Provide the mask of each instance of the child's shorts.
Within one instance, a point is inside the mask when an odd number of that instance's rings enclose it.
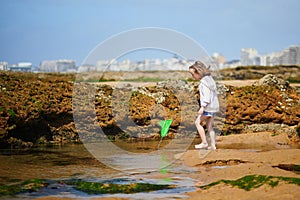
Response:
[[[213,117],[217,114],[214,112],[210,112],[204,111],[203,114],[205,116]]]

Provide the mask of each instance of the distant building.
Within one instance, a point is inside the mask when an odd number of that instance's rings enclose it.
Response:
[[[6,62],[0,62],[0,70],[4,70],[4,71],[8,70],[8,63]]]
[[[239,66],[241,66],[241,64],[240,60],[230,60],[232,61],[228,61],[224,63],[223,68],[235,68]]]
[[[96,70],[99,71],[104,71],[102,70],[109,71],[148,71],[169,70],[187,70],[187,63],[189,62],[183,59],[173,58],[169,58],[167,59],[162,59],[164,60],[156,59],[145,59],[141,61],[131,62],[133,61],[127,60],[129,59],[119,61],[115,60],[109,61],[101,60],[97,62],[97,65]]]
[[[75,61],[71,60],[52,60],[48,61],[42,61],[39,67],[39,71],[44,72],[75,72],[76,70],[76,66]]]
[[[28,62],[20,62],[16,64],[12,64],[14,65],[8,67],[9,70],[11,71],[15,71],[30,72],[32,69],[32,63]]]
[[[78,71],[79,73],[82,72],[87,72],[96,71],[96,66],[92,65],[84,64],[86,65],[82,65],[78,67]]]
[[[118,70],[114,69],[116,65],[115,62],[116,64],[115,60],[110,61],[106,60],[99,60],[101,61],[97,61],[96,68],[97,71],[116,71]]]
[[[241,55],[240,57],[241,65],[246,66],[257,65],[261,64],[259,62],[258,54],[258,51],[256,49],[252,48],[244,48],[242,49],[241,50]]]
[[[261,61],[260,65],[263,66],[270,66],[279,65],[279,59],[282,54],[282,52],[275,52],[268,54],[259,56],[261,57]]]
[[[212,58],[212,59],[214,62],[219,68],[220,70],[220,68],[224,68],[224,64],[226,63],[226,59],[222,54],[218,53],[213,53]]]
[[[279,58],[279,64],[284,65],[289,65],[300,64],[300,45],[298,46],[293,45],[293,46],[288,47],[288,48],[283,50],[282,54]]]
[[[258,53],[255,49],[251,48],[241,50],[241,65],[243,66],[256,65],[265,66],[286,65],[299,65],[300,63],[300,45],[293,45],[283,50],[278,52],[274,52],[267,54],[262,55],[258,55]]]

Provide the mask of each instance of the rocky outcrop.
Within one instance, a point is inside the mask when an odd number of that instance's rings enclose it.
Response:
[[[160,128],[158,124],[159,120],[172,118],[173,122],[170,128],[174,130],[179,128],[184,129],[192,126],[195,115],[193,111],[197,111],[197,100],[194,91],[194,84],[183,81],[168,81],[156,83],[156,86],[146,87],[125,87],[121,88],[109,87],[106,85],[98,85],[95,101],[97,119],[104,131],[109,132],[112,127],[119,126],[124,132],[133,133],[137,133],[146,137],[155,137],[155,134],[158,134]],[[103,92],[103,88],[105,88],[106,92]]]
[[[173,119],[168,137],[177,137],[197,134],[194,123],[198,108],[199,95],[197,82],[190,82],[174,80],[159,82],[155,86],[141,87],[134,87],[130,85],[119,87],[108,85],[104,83],[99,84],[91,83],[82,83],[82,88],[77,91],[82,95],[82,101],[86,100],[85,91],[86,85],[94,85],[93,104],[91,108],[82,108],[78,113],[82,118],[82,126],[87,121],[91,121],[102,129],[111,139],[129,137],[158,138],[160,128],[157,122],[162,119]],[[74,93],[74,76],[68,75],[56,75],[1,72],[0,87],[1,106],[0,111],[0,143],[1,147],[13,146],[28,147],[38,143],[57,143],[80,142],[82,138],[79,138],[78,130],[74,122],[74,104],[72,107],[72,100]],[[228,134],[248,132],[253,124],[272,124],[291,127],[296,131],[290,134],[299,135],[300,119],[300,97],[288,83],[272,75],[267,75],[252,86],[236,87],[218,84],[218,89],[222,111],[216,116],[215,125],[217,133],[224,135]],[[85,135],[90,138],[91,129],[86,126]],[[281,129],[286,132],[289,129]]]
[[[57,135],[54,129],[61,129],[73,121],[72,106],[71,102],[73,84],[69,75],[64,76],[55,74],[37,74],[23,73],[1,72],[0,75],[0,127],[0,142],[1,146],[30,146],[29,144],[34,144],[38,141],[51,142],[56,141],[55,137]],[[71,141],[78,141],[78,136],[74,136]]]
[[[279,89],[280,91],[284,92],[292,89],[288,81],[283,80],[272,74],[268,74],[266,75],[254,83],[255,86],[264,86],[275,87]]]
[[[226,121],[225,126],[231,125],[235,125],[238,133],[244,130],[245,125],[254,124],[263,124],[268,123],[285,124],[291,126],[297,125],[300,119],[300,100],[299,96],[292,87],[290,87],[288,83],[272,75],[267,75],[252,86],[236,88],[231,87],[226,99],[227,105]],[[230,127],[229,132],[233,131]]]
[[[221,69],[219,73],[221,74],[224,80],[235,80],[256,79],[260,79],[269,74],[271,74],[275,75],[280,78],[285,80],[295,82],[299,82],[300,80],[300,66],[298,65],[291,65],[289,66],[242,66],[235,68],[225,69]]]

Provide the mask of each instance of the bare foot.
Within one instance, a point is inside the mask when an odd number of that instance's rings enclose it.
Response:
[[[195,183],[195,187],[199,187],[204,185],[204,182],[200,181]]]

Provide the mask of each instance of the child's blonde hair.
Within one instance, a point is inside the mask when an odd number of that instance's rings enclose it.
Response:
[[[203,76],[203,77],[206,76],[211,75],[211,73],[209,69],[210,69],[210,65],[209,67],[206,67],[206,65],[200,61],[196,61],[194,64],[189,67],[189,69],[194,69],[195,73],[197,73]]]

